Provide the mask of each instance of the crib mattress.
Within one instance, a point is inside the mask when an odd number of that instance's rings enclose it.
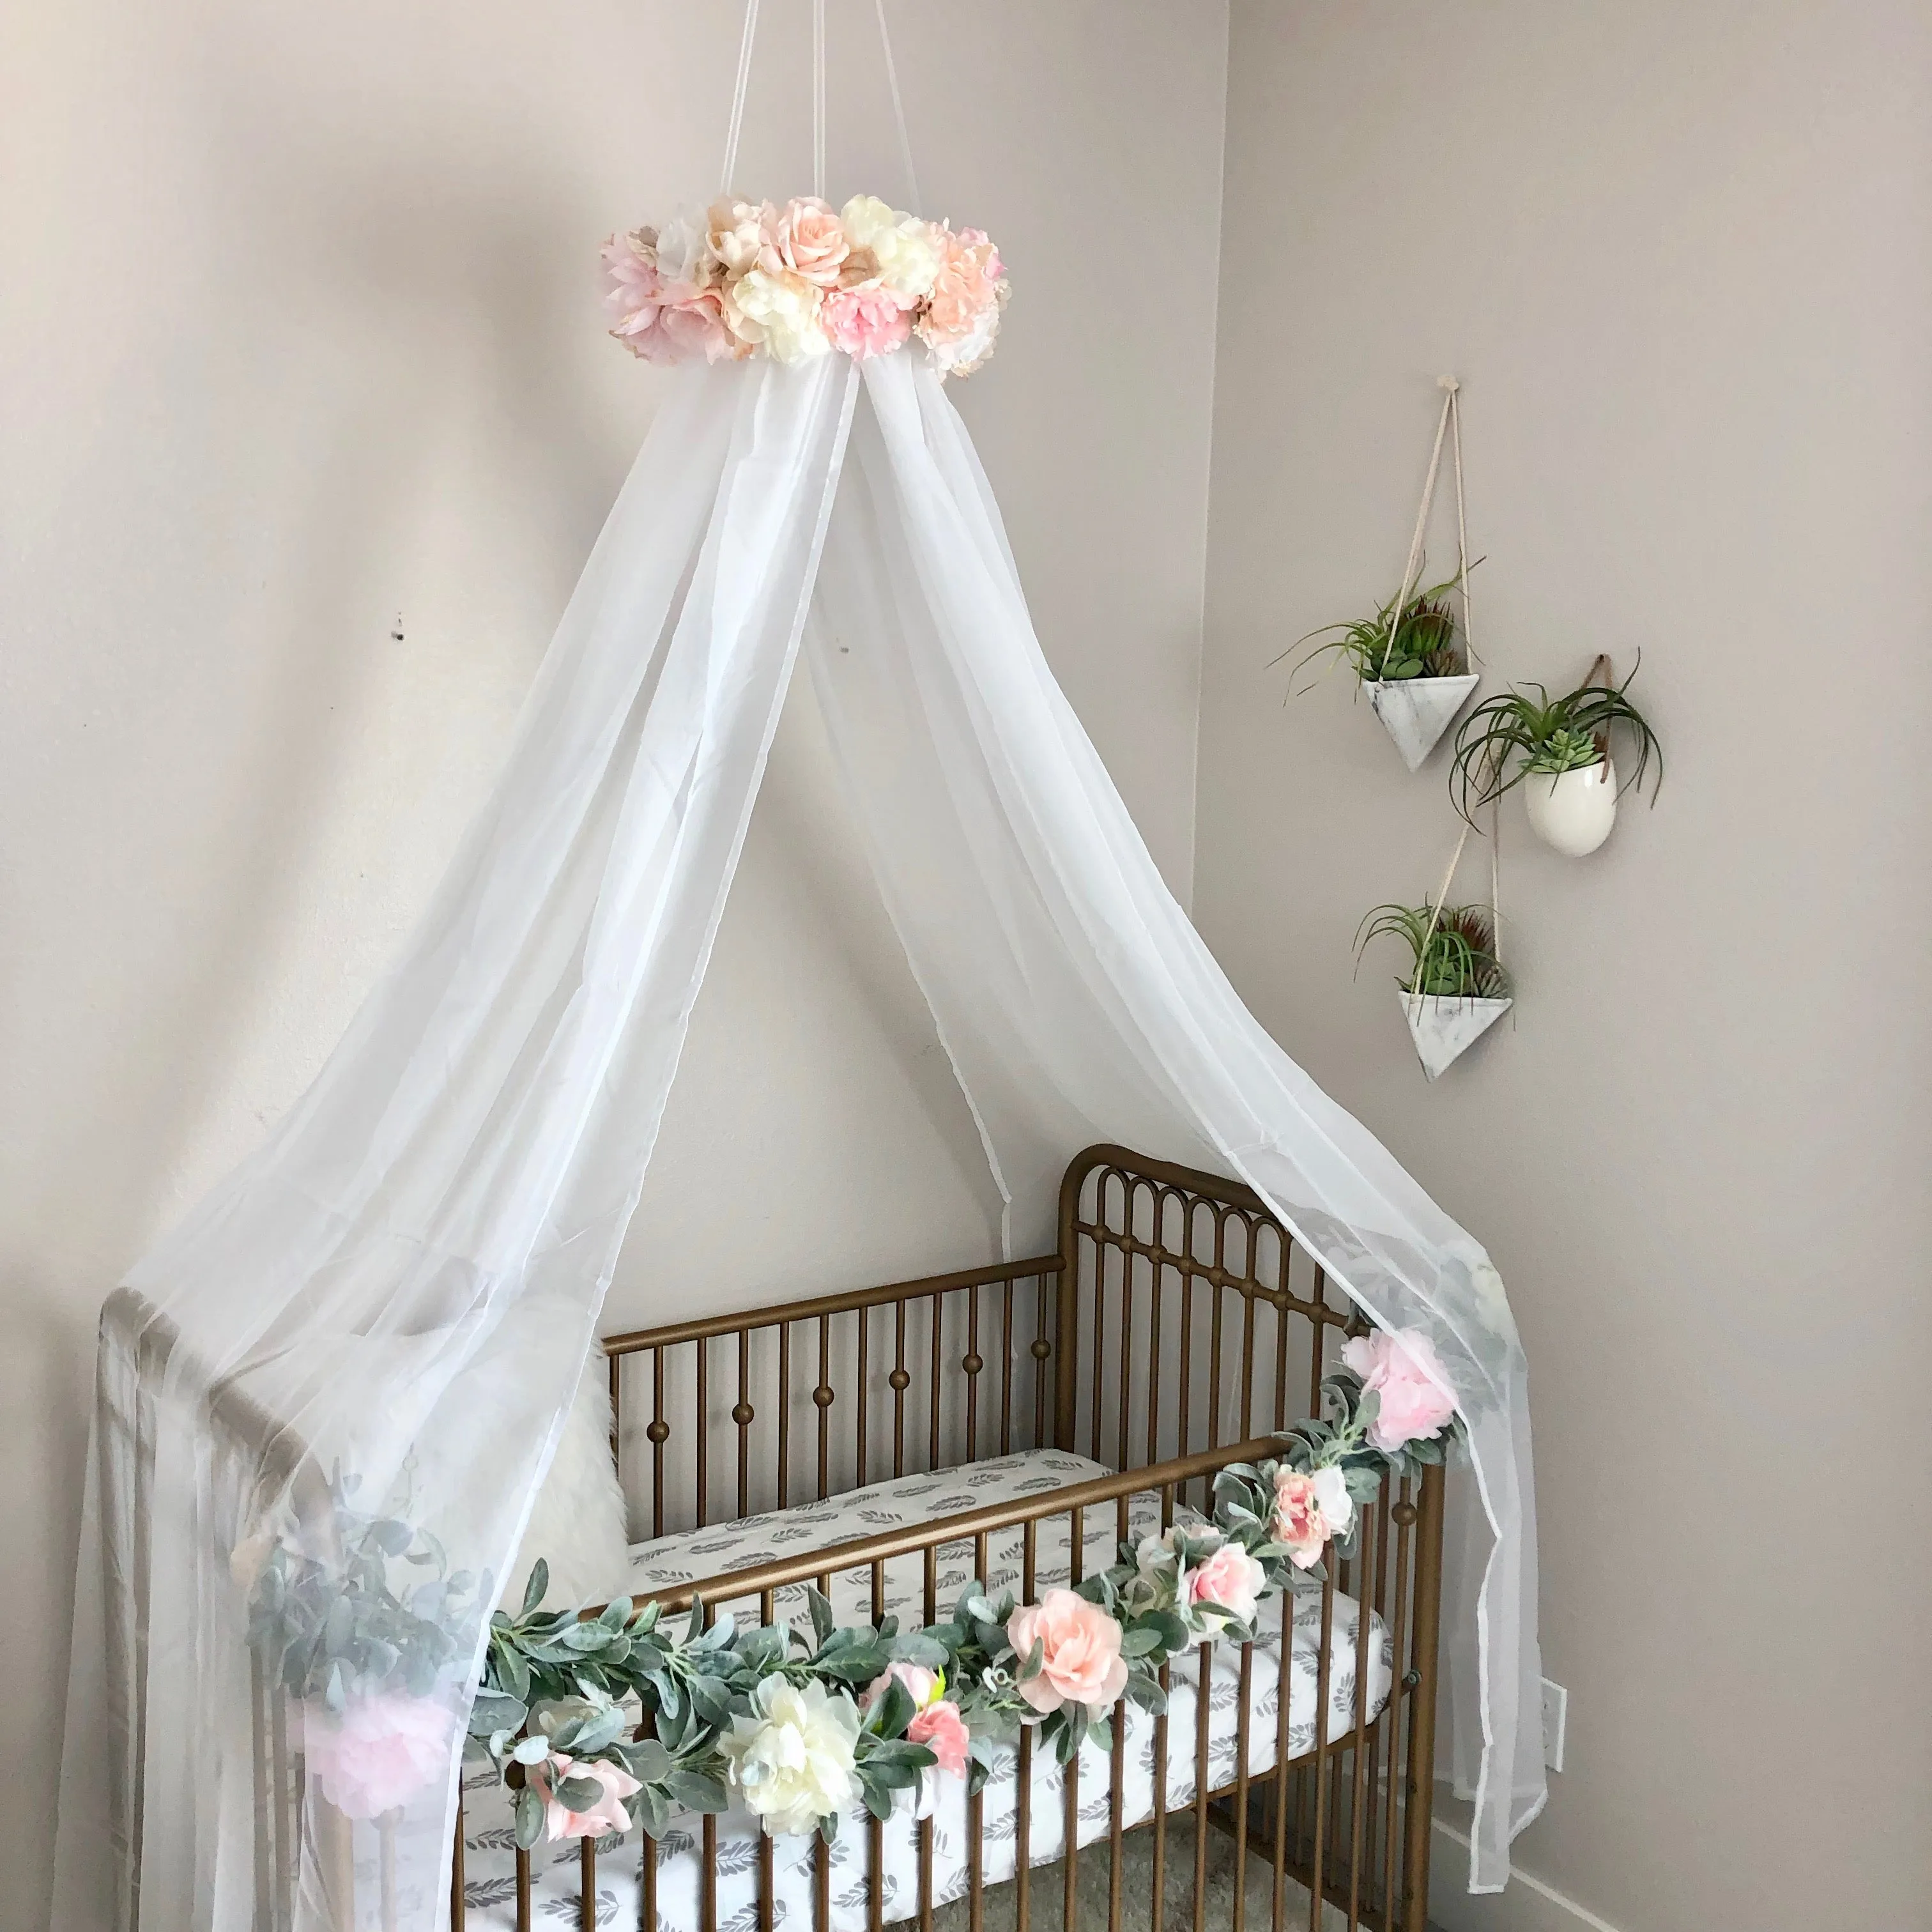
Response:
[[[767,1562],[775,1558],[1065,1486],[1109,1473],[1100,1464],[1063,1451],[1038,1450],[868,1486],[844,1496],[635,1546],[630,1588],[638,1592]],[[508,1798],[486,1767],[465,1778],[465,1892],[471,1928],[514,1926],[514,1846]],[[700,1820],[680,1814],[656,1842],[658,1924],[662,1932],[688,1932],[699,1925]],[[759,1831],[748,1816],[735,1812],[716,1820],[718,1923],[724,1932],[755,1928]],[[1280,1600],[1266,1608],[1248,1682],[1248,1771],[1259,1774],[1274,1764],[1280,1712]],[[1316,1742],[1320,1646],[1319,1592],[1298,1596],[1292,1624],[1288,1737],[1292,1755]],[[861,1932],[866,1924],[870,1858],[867,1814],[855,1807],[830,1850],[833,1932]],[[1184,1808],[1196,1788],[1198,1660],[1178,1660],[1172,1672],[1165,1787],[1168,1810]],[[1238,1648],[1215,1646],[1208,1686],[1210,1789],[1236,1776],[1242,1696]],[[988,1885],[1012,1877],[1016,1868],[1017,1753],[1003,1751],[982,1796],[982,1872]],[[934,1903],[962,1897],[968,1887],[968,1810],[963,1779],[934,1780]],[[535,1922],[574,1927],[580,1912],[580,1867],[576,1842],[540,1845],[532,1855]],[[636,1926],[640,1905],[641,1834],[600,1843],[597,1874],[598,1925]],[[884,1828],[884,1918],[901,1922],[919,1910],[918,1831],[908,1804]],[[1358,1606],[1339,1592],[1334,1599],[1326,1738],[1341,1736],[1355,1722]],[[1047,1752],[1034,1752],[1030,1773],[1030,1863],[1057,1861],[1064,1844],[1066,1775]],[[1124,1822],[1129,1826],[1153,1816],[1156,1784],[1155,1720],[1130,1706],[1124,1732]],[[782,1837],[774,1844],[775,1911],[781,1923],[811,1924],[812,1839]],[[1111,1807],[1112,1759],[1089,1746],[1077,1762],[1077,1845],[1087,1846],[1108,1834]],[[1070,1578],[1071,1524],[1064,1516],[1042,1521],[1036,1534],[1036,1592]],[[916,1553],[886,1565],[886,1603],[903,1622],[923,1621],[924,1558]],[[1112,1562],[1119,1524],[1113,1504],[1088,1511],[1083,1528],[1082,1573],[1090,1574]],[[937,1603],[942,1618],[974,1573],[974,1543],[964,1539],[939,1550]],[[1022,1539],[1017,1527],[988,1536],[988,1590],[1019,1589]],[[1378,1714],[1392,1684],[1392,1645],[1380,1619],[1370,1617],[1367,1709]],[[830,1598],[842,1622],[870,1620],[872,1576],[863,1570],[834,1574]],[[1150,1490],[1131,1498],[1130,1526],[1135,1537],[1159,1530],[1160,1498]],[[778,1593],[778,1614],[804,1628],[809,1615],[803,1588]],[[716,1608],[755,1616],[756,1602],[719,1598]]]

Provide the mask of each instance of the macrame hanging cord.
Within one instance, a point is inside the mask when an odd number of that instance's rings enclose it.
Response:
[[[813,0],[812,91],[813,144],[813,194],[822,200],[826,195],[827,176],[826,44],[826,0]],[[720,189],[722,194],[731,194],[736,174],[761,1],[747,0],[729,121]],[[884,0],[873,0],[910,206],[918,208],[920,196],[900,81],[890,38]]]
[[[1444,396],[1401,586],[1390,615],[1391,640],[1394,628],[1419,583],[1423,565],[1424,537],[1439,473],[1446,434],[1451,451],[1456,511],[1458,567],[1456,579],[1462,603],[1465,647],[1472,664],[1482,664],[1474,641],[1460,408],[1460,382],[1447,374],[1438,379]],[[1492,951],[1498,967],[1503,963],[1499,902],[1500,801],[1492,801],[1490,833]],[[1466,822],[1432,905],[1421,956],[1425,960],[1473,826]],[[1418,970],[1418,988],[1411,997],[1419,1004],[1421,975]]]

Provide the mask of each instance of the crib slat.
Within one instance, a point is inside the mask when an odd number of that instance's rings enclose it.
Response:
[[[717,1847],[716,1819],[714,1814],[705,1814],[701,1821],[702,1868],[700,1875],[700,1932],[718,1932],[716,1871]]]
[[[1322,1585],[1314,1733],[1314,1815],[1311,1856],[1310,1932],[1321,1932],[1321,1914],[1325,1876],[1325,1858],[1330,1834],[1329,1797],[1330,1756],[1327,1748],[1336,1586],[1332,1561]]]
[[[579,1918],[580,1932],[597,1932],[596,1843],[594,1835],[586,1834],[580,1839],[580,1888]]]
[[[830,1372],[830,1322],[829,1315],[820,1317],[818,1342],[818,1384],[814,1391],[814,1400],[818,1409],[818,1499],[823,1501],[828,1494],[830,1413],[835,1396]]]
[[[1204,1932],[1210,1777],[1210,1732],[1213,1656],[1216,1646],[1211,1637],[1201,1643],[1196,1651],[1198,1671],[1196,1687],[1196,1771],[1194,1799],[1193,1927]]]
[[[1245,1932],[1246,1888],[1245,1882],[1249,1833],[1250,1703],[1252,1688],[1253,1645],[1246,1642],[1240,1646],[1236,1735],[1235,1839],[1234,1868],[1237,1876],[1232,1906],[1232,1932]]]
[[[1162,1711],[1154,1719],[1153,1730],[1153,1844],[1151,1887],[1154,1924],[1161,1924],[1165,1917],[1162,1906],[1166,1894],[1168,1723],[1164,1705],[1171,1686],[1168,1666],[1162,1664],[1156,1678],[1163,1695]]]
[[[1001,1330],[1001,1378],[1000,1454],[1004,1457],[1012,1451],[1012,1387],[1016,1361],[1014,1322],[1015,1282],[1010,1276],[1003,1286]]]
[[[893,1391],[894,1408],[893,1475],[896,1478],[904,1474],[905,1395],[910,1378],[906,1366],[906,1304],[902,1300],[896,1306],[895,1348],[895,1366],[888,1382]]]
[[[778,1324],[778,1380],[777,1423],[777,1475],[779,1509],[790,1508],[790,1442],[792,1416],[790,1402],[791,1374],[790,1354],[791,1324],[782,1322]]]
[[[458,1800],[455,1809],[454,1840],[452,1850],[449,1922],[452,1932],[463,1932],[467,1919],[464,1870],[466,1849],[465,1819],[459,1781]]]
[[[697,1352],[696,1376],[696,1443],[695,1498],[697,1526],[701,1528],[708,1524],[708,1446],[710,1434],[708,1375],[709,1338],[700,1337],[694,1344]]]

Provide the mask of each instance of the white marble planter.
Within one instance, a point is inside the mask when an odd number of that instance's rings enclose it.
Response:
[[[1606,758],[1593,765],[1559,773],[1532,772],[1522,781],[1526,804],[1531,827],[1545,843],[1565,856],[1580,858],[1596,850],[1606,841],[1616,820],[1618,788],[1613,761]]]
[[[1455,676],[1364,682],[1363,687],[1411,773],[1418,771],[1480,680],[1476,674]]]
[[[1427,1078],[1433,1081],[1508,1010],[1513,1003],[1509,998],[1455,998],[1416,994],[1397,989],[1419,1060]]]

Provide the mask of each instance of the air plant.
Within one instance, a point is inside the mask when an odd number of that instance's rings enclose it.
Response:
[[[1461,816],[1472,824],[1477,811],[1511,790],[1533,773],[1555,774],[1587,768],[1610,758],[1612,730],[1623,730],[1634,745],[1636,755],[1618,790],[1641,786],[1647,772],[1652,776],[1652,803],[1664,771],[1661,748],[1654,731],[1626,694],[1638,667],[1619,685],[1596,682],[1597,666],[1579,688],[1553,699],[1542,684],[1527,685],[1490,699],[1472,710],[1458,730],[1450,774],[1451,796]]]
[[[1358,680],[1365,683],[1463,675],[1468,668],[1449,595],[1461,583],[1462,572],[1442,584],[1417,591],[1397,611],[1396,599],[1384,603],[1372,617],[1324,626],[1298,639],[1292,650],[1316,638],[1326,638],[1296,662],[1295,674],[1318,658],[1331,654],[1351,664]],[[1290,654],[1286,651],[1271,662],[1278,664]]]
[[[1408,946],[1411,960],[1409,975],[1396,981],[1404,994],[1454,999],[1502,999],[1509,998],[1508,976],[1496,956],[1494,920],[1489,910],[1477,906],[1412,907],[1392,902],[1372,908],[1358,928],[1355,942],[1358,970],[1367,945],[1380,937],[1396,937]]]

